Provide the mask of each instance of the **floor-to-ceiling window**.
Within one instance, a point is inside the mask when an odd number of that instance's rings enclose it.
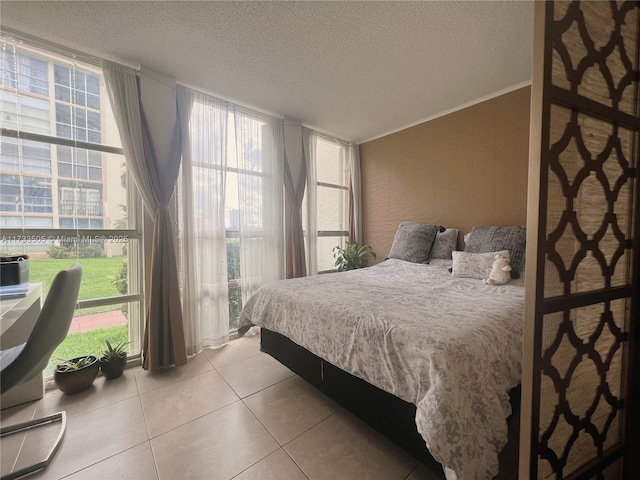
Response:
[[[307,216],[307,208],[315,209],[317,233],[316,247],[310,258],[315,256],[317,273],[326,273],[334,270],[335,259],[333,248],[337,246],[344,247],[348,240],[349,172],[350,167],[347,154],[348,145],[344,142],[312,132],[315,137],[315,148],[311,155],[311,159],[315,164],[315,179],[311,179],[310,189],[315,187],[316,205],[305,208],[303,218]]]
[[[139,201],[127,175],[127,166],[105,88],[100,67],[66,54],[2,35],[0,42],[0,109],[2,113],[0,147],[0,254],[5,255],[25,254],[29,256],[31,283],[42,283],[44,297],[55,274],[74,263],[79,263],[84,267],[78,307],[68,338],[52,356],[52,364],[61,359],[88,354],[100,354],[105,339],[130,342],[130,355],[140,352],[140,315],[142,304]]]
[[[182,170],[177,197],[178,201],[179,233],[187,350],[191,352],[224,343],[235,330],[243,305],[263,283],[282,278],[284,258],[283,237],[282,120],[266,115],[181,87],[180,98],[187,98],[190,112],[187,140],[184,144]]]

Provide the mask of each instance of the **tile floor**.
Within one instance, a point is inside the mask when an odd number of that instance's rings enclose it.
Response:
[[[128,369],[120,379],[107,381],[99,377],[90,390],[71,396],[66,396],[57,391],[50,391],[38,402],[3,410],[0,420],[3,425],[63,410],[68,414],[66,437],[58,453],[47,469],[28,478],[97,480],[102,479],[209,479],[213,480],[290,479],[330,480],[341,479],[379,479],[436,480],[436,476],[420,463],[332,401],[269,356],[259,351],[259,336],[238,339],[221,348],[208,350],[190,359],[186,366],[151,375],[139,367]],[[2,439],[1,460],[2,476],[35,455],[43,446],[32,437],[26,441]],[[45,427],[36,438],[44,441],[55,433],[54,427]]]

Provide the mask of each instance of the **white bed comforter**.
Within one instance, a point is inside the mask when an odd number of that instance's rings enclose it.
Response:
[[[416,425],[433,457],[443,465],[448,478],[469,479],[491,479],[498,473],[498,454],[507,441],[507,418],[511,412],[508,391],[520,383],[524,306],[524,284],[522,279],[498,287],[483,285],[479,279],[453,278],[447,269],[451,261],[435,261],[430,265],[414,264],[397,260],[388,260],[372,268],[274,282],[264,286],[246,303],[240,319],[239,330],[243,333],[250,325],[258,325],[282,334],[320,357],[386,391],[416,405]]]

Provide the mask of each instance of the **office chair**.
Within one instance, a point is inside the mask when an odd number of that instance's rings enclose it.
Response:
[[[69,268],[58,273],[52,283],[39,316],[26,342],[20,345],[0,351],[0,392],[4,393],[15,386],[26,382],[32,379],[45,369],[53,352],[66,337],[76,308],[82,273],[81,265],[75,264]],[[55,422],[61,422],[60,431],[57,438],[46,459],[2,476],[2,480],[14,479],[45,468],[50,462],[61,444],[66,428],[66,412],[59,412],[54,414],[0,429],[0,437],[21,432]]]

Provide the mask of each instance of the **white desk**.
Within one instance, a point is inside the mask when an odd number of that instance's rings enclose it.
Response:
[[[0,349],[6,349],[24,343],[29,336],[38,318],[41,307],[42,287],[40,283],[29,284],[29,289],[25,297],[0,300]],[[4,409],[18,404],[42,398],[44,394],[43,374],[42,373],[30,381],[15,387],[0,396],[0,408]]]

